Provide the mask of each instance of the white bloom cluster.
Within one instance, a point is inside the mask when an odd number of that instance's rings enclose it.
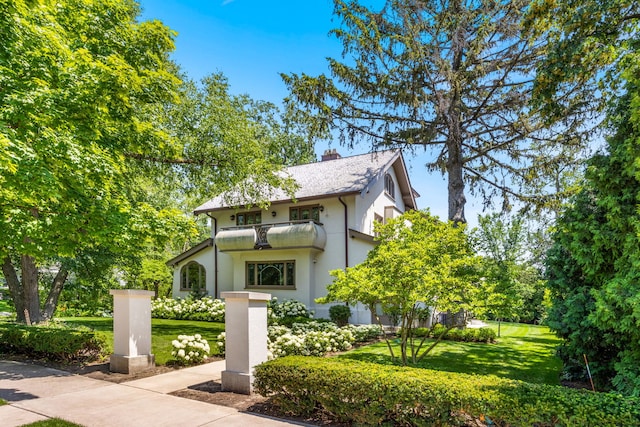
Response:
[[[270,302],[269,306],[270,308],[270,317],[275,320],[281,319],[287,317],[296,317],[313,318],[313,312],[309,311],[303,303],[295,300],[286,300],[278,303],[277,298],[273,298]]]
[[[203,338],[199,333],[194,335],[179,335],[176,340],[172,341],[173,350],[171,353],[179,363],[186,364],[192,364],[201,363],[206,358],[210,351],[210,347],[206,339]]]
[[[340,328],[330,322],[311,321],[303,323],[294,323],[291,328],[280,325],[273,325],[268,328],[268,359],[291,355],[322,356],[330,352],[344,351],[350,349],[354,342],[367,340],[379,335],[379,328],[372,325],[355,326],[351,325]],[[225,345],[225,333],[218,335],[218,345],[222,351]]]
[[[225,312],[225,303],[221,300],[208,297],[204,297],[200,299],[194,299],[190,298],[184,299],[160,298],[152,301],[152,317],[156,318],[169,319],[196,320],[220,322],[224,322]]]

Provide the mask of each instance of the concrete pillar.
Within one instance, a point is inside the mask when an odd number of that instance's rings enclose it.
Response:
[[[267,303],[271,298],[270,294],[255,292],[224,292],[220,295],[225,301],[225,329],[226,335],[225,358],[226,367],[222,374],[222,390],[245,394],[251,394],[253,381],[253,367],[267,360]]]
[[[155,359],[151,351],[151,298],[155,292],[141,290],[124,289],[120,290],[110,290],[110,294],[114,296],[113,328],[114,336],[114,352],[110,358],[110,371],[129,374],[146,370],[155,366]]]

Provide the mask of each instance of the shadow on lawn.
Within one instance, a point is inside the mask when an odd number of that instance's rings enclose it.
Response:
[[[442,371],[484,375],[491,374],[501,377],[520,380],[535,383],[558,384],[559,365],[551,361],[553,340],[523,337],[519,341],[549,345],[547,348],[520,350],[516,347],[512,347],[505,345],[473,343],[455,343],[456,349],[434,349],[438,353],[427,355],[416,367]],[[392,360],[384,343],[373,345],[371,353],[365,350],[345,353],[340,358],[363,361],[386,365],[399,365],[398,357],[400,353],[398,347],[393,347],[397,360]]]

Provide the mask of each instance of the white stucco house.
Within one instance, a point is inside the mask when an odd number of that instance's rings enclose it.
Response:
[[[341,158],[335,149],[325,151],[320,162],[288,167],[285,171],[300,185],[295,194],[295,202],[283,192],[276,191],[268,209],[234,207],[225,205],[223,197],[217,197],[196,208],[194,214],[207,214],[211,219],[211,237],[167,262],[174,270],[173,297],[186,297],[195,286],[205,287],[208,295],[219,297],[222,292],[247,290],[268,292],[280,300],[294,299],[302,302],[315,312],[317,317],[328,317],[328,306],[316,304],[313,300],[326,294],[326,286],[332,282],[329,271],[355,265],[363,261],[375,244],[373,226],[375,221],[384,221],[416,208],[417,192],[412,188],[401,150],[392,150]],[[371,314],[363,307],[352,308],[351,323],[371,323]]]

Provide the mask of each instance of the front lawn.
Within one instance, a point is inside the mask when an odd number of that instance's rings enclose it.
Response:
[[[444,371],[486,375],[491,374],[501,377],[515,379],[534,383],[559,384],[559,377],[562,367],[562,361],[555,356],[555,349],[561,342],[546,326],[511,323],[501,323],[501,336],[495,344],[473,343],[442,341],[424,358],[418,367]],[[337,357],[385,364],[392,364],[386,343],[380,342],[353,350]],[[401,353],[396,339],[394,346],[396,356]],[[490,326],[497,331],[497,323],[490,322]]]
[[[169,361],[173,360],[173,356],[171,356],[172,346],[171,342],[176,339],[178,335],[190,335],[199,334],[208,341],[211,348],[211,352],[210,356],[215,356],[218,348],[216,344],[217,336],[224,331],[225,323],[179,320],[152,319],[152,351],[155,356],[156,364],[160,365],[164,365]],[[113,342],[113,318],[89,317],[62,318],[61,320],[70,325],[83,325],[108,334],[110,338],[110,342]]]

